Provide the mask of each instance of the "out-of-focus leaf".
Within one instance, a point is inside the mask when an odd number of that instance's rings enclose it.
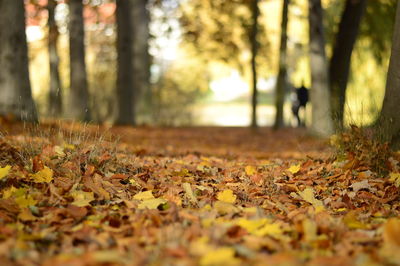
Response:
[[[314,190],[310,187],[308,187],[302,191],[298,192],[299,196],[304,200],[308,202],[313,205],[317,213],[325,209],[322,201],[315,198],[314,194]]]
[[[400,187],[400,173],[392,173],[394,172],[390,173],[389,178],[390,176],[389,180],[397,187]]]
[[[217,199],[220,201],[233,204],[236,200],[236,195],[234,195],[232,190],[228,189],[227,189],[223,191],[218,193],[217,195]]]
[[[343,221],[347,226],[348,228],[353,229],[368,229],[369,227],[368,225],[363,223],[358,220],[357,216],[357,212],[353,211],[350,211],[344,216]]]
[[[72,204],[79,207],[89,206],[91,201],[95,200],[94,199],[94,193],[92,192],[88,192],[77,190],[74,191],[69,194],[74,198],[74,202],[73,200]]]
[[[240,260],[236,258],[235,257],[235,251],[233,248],[225,247],[210,251],[201,258],[200,263],[201,266],[213,266],[222,265],[229,266],[238,265],[240,264]]]
[[[32,175],[32,178],[33,182],[38,183],[50,183],[53,179],[53,170],[47,167],[43,167],[45,168]]]
[[[292,173],[293,174],[295,174],[299,172],[301,167],[301,165],[299,164],[295,165],[292,165],[289,169],[288,167],[288,171]]]
[[[162,204],[166,203],[167,201],[165,199],[159,198],[152,198],[154,199],[150,199],[142,201],[138,206],[138,209],[156,209]]]
[[[245,167],[245,171],[248,176],[254,175],[256,172],[257,171],[255,167],[253,166],[249,166],[251,165]]]
[[[140,192],[135,195],[134,195],[133,199],[138,200],[145,200],[154,199],[154,197],[151,190],[147,190],[149,191]]]
[[[0,179],[2,179],[8,175],[9,171],[11,168],[11,167],[12,166],[8,165],[2,168],[0,166]]]

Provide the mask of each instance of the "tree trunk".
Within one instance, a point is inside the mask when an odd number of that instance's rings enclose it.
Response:
[[[338,32],[336,36],[336,39],[330,64],[329,75],[330,80],[332,111],[333,118],[337,131],[343,128],[343,122],[346,90],[350,69],[352,51],[358,35],[361,19],[364,13],[367,4],[367,0],[347,0],[345,6],[341,19]]]
[[[382,109],[375,128],[377,135],[381,140],[389,142],[392,148],[396,149],[400,149],[400,114],[399,110],[400,96],[400,3],[397,4],[396,19],[390,60],[387,78],[385,94]]]
[[[87,76],[85,60],[84,32],[83,9],[83,5],[82,0],[68,0],[70,10],[69,15],[70,63],[70,81],[69,104],[67,114],[70,118],[83,121],[90,121],[89,98],[87,80]]]
[[[135,98],[141,100],[136,101],[137,107],[141,114],[151,118],[152,104],[152,95],[150,83],[150,65],[149,42],[150,34],[149,30],[150,16],[149,12],[147,8],[148,0],[138,0],[134,1],[131,1],[131,14],[132,18],[131,20],[132,24],[131,29],[133,33],[132,48],[133,63],[134,81],[135,87],[137,90]]]
[[[134,1],[121,0],[117,0],[116,16],[117,24],[117,68],[117,92],[118,106],[117,115],[115,123],[118,124],[135,125],[135,103],[134,105],[135,97],[135,93],[133,81],[136,77],[131,77],[134,75],[132,61],[133,63],[132,50],[132,41],[131,34],[132,36],[131,23],[131,15],[130,4]]]
[[[48,111],[50,116],[55,117],[61,116],[62,112],[62,89],[60,80],[59,69],[59,57],[57,47],[57,43],[59,35],[58,28],[55,21],[55,9],[57,5],[56,0],[49,0],[47,5],[48,11],[48,46],[49,56],[50,78],[50,83],[48,101],[49,109]]]
[[[1,12],[0,21],[0,99],[0,115],[10,115],[19,120],[37,122],[37,114],[35,105],[32,96],[29,76],[28,59],[28,51],[26,39],[25,28],[24,0],[0,0],[0,8]]]
[[[325,42],[323,24],[323,11],[321,3],[321,0],[309,0],[309,27],[310,41],[309,39],[311,78],[312,82],[311,91],[312,115],[312,123],[311,130],[313,134],[325,137],[333,133],[333,126],[331,117],[330,98],[328,68],[327,60],[325,52]]]
[[[287,36],[288,14],[289,0],[283,0],[282,15],[281,27],[280,48],[279,53],[280,51],[279,62],[279,69],[276,87],[276,97],[275,101],[276,113],[274,128],[276,129],[284,127],[284,121],[283,112],[285,93],[286,89],[287,67]]]
[[[260,12],[258,4],[258,0],[253,0],[251,4],[252,20],[252,26],[250,34],[251,52],[251,59],[252,81],[252,114],[251,127],[255,128],[258,126],[257,119],[257,107],[258,101],[257,78],[257,70],[256,61],[258,50],[257,33],[258,35],[258,19]]]

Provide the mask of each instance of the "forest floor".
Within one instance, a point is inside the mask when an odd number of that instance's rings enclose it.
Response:
[[[400,157],[399,153],[388,153],[386,147],[371,142],[358,131],[331,140],[336,147],[331,147],[328,140],[313,139],[300,129],[287,129],[276,131],[261,129],[254,131],[244,128],[133,128],[125,127],[109,128],[71,124],[44,124],[33,128],[3,123],[0,143],[0,265],[198,265],[207,266],[216,265],[399,265],[400,261]]]

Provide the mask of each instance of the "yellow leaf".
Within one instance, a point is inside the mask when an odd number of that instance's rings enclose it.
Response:
[[[302,191],[298,192],[299,196],[304,200],[312,204],[317,212],[319,212],[324,210],[324,206],[322,201],[315,198],[314,194],[314,190],[312,188],[308,187]]]
[[[38,183],[50,183],[53,179],[53,170],[47,167],[43,167],[45,168],[32,175],[33,182]]]
[[[19,206],[21,208],[25,208],[29,206],[34,206],[37,202],[38,201],[34,200],[32,196],[28,195],[24,194],[26,195],[21,195],[16,197],[15,200],[15,201]]]
[[[214,266],[223,265],[225,266],[238,265],[240,264],[240,260],[236,258],[235,257],[235,252],[233,248],[226,247],[222,247],[215,250],[213,250],[207,253],[201,258],[200,263],[201,266]]]
[[[80,207],[89,206],[91,201],[95,200],[94,199],[94,194],[93,192],[89,192],[74,190],[76,191],[74,191],[70,193],[74,200],[72,203],[74,205]]]
[[[235,206],[230,203],[229,203],[222,201],[216,201],[213,205],[214,209],[221,215],[231,213],[237,213],[239,210]]]
[[[251,165],[245,167],[245,171],[248,176],[254,175],[256,172],[256,168],[253,166],[249,166]]]
[[[368,229],[369,227],[369,226],[359,221],[356,216],[357,213],[354,211],[350,211],[343,217],[343,221],[347,226],[348,228],[353,229]]]
[[[389,179],[396,187],[400,187],[400,173],[395,173],[391,172],[389,176],[391,178]]]
[[[133,199],[140,200],[145,200],[154,199],[154,195],[153,197],[152,192],[151,190],[147,190],[149,191],[140,192],[136,194],[133,198]]]
[[[266,224],[262,227],[254,232],[254,235],[262,237],[267,235],[274,236],[278,236],[283,234],[283,232],[280,225],[275,223],[273,224]]]
[[[251,220],[245,219],[243,218],[238,220],[237,225],[245,229],[250,233],[254,233],[255,232],[261,227],[270,221],[264,218],[263,219]]]
[[[11,167],[12,166],[8,165],[3,168],[0,167],[0,179],[2,179],[8,175],[9,171],[11,168]]]
[[[23,209],[18,215],[18,219],[22,220],[23,221],[33,221],[38,219],[38,218],[32,215],[31,211],[27,208],[23,208]]]
[[[11,186],[11,187],[5,190],[4,189],[3,196],[1,196],[5,199],[7,199],[13,196],[18,190],[18,189],[13,186]]]
[[[228,203],[234,203],[236,199],[236,195],[234,195],[232,190],[228,189],[218,193],[217,195],[217,199],[220,201]]]
[[[287,170],[293,174],[295,174],[299,172],[301,165],[299,164],[295,165],[293,165],[289,168]]]
[[[167,202],[165,199],[159,198],[152,198],[154,199],[150,199],[142,201],[138,206],[138,209],[157,209],[159,205],[163,204]]]

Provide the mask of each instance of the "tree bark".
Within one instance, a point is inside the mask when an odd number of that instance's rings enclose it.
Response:
[[[311,91],[312,117],[312,124],[311,129],[312,133],[324,137],[328,136],[333,133],[333,125],[331,117],[330,98],[328,68],[327,60],[325,50],[325,41],[323,25],[323,11],[321,3],[321,0],[309,0],[309,28],[310,42],[309,40],[311,77],[312,82]]]
[[[70,86],[68,111],[67,114],[70,118],[83,121],[90,121],[89,97],[85,59],[84,32],[83,7],[82,0],[69,0],[69,28],[70,60]]]
[[[151,58],[149,52],[149,42],[150,34],[149,30],[150,16],[149,12],[147,8],[148,0],[137,0],[135,1],[131,1],[131,14],[132,18],[131,20],[132,24],[131,28],[133,36],[132,44],[133,68],[134,75],[132,76],[135,78],[134,83],[137,90],[135,97],[140,100],[136,102],[138,112],[151,118],[152,102],[152,93],[150,83],[150,70]]]
[[[252,18],[252,26],[250,34],[251,54],[251,60],[252,82],[252,108],[251,127],[255,128],[258,126],[257,119],[258,92],[257,87],[257,67],[256,62],[258,50],[258,44],[257,40],[258,30],[258,19],[260,12],[258,4],[259,0],[252,0],[251,6]]]
[[[385,94],[382,109],[375,128],[376,134],[378,138],[386,142],[389,142],[392,148],[396,149],[400,149],[400,114],[399,110],[400,96],[400,2],[397,6],[396,16],[390,61],[387,78]]]
[[[132,42],[131,15],[130,5],[134,2],[125,0],[117,0],[116,16],[117,22],[117,68],[117,93],[118,107],[115,123],[118,124],[135,125],[135,92],[133,80],[137,78],[132,76],[137,74],[133,72]]]
[[[348,81],[350,69],[352,51],[358,35],[361,20],[367,4],[367,0],[346,0],[345,7],[340,21],[338,33],[337,33],[332,56],[330,63],[329,73],[331,93],[332,113],[336,129],[341,130],[343,126],[344,109],[345,103],[346,89]]]
[[[48,43],[50,75],[50,83],[48,100],[49,110],[48,108],[49,115],[53,117],[57,117],[61,116],[62,112],[62,90],[59,72],[59,56],[57,48],[57,43],[59,35],[58,28],[55,19],[55,9],[57,5],[56,0],[49,0],[47,5],[48,13]]]
[[[27,121],[37,122],[37,114],[35,105],[32,96],[29,76],[28,59],[28,51],[26,39],[25,28],[24,0],[18,0],[11,1],[7,0],[0,0],[0,8],[1,12],[0,21],[0,100],[0,115],[12,115],[15,119]]]
[[[276,129],[284,127],[284,121],[283,112],[285,93],[286,89],[287,67],[287,36],[288,14],[289,0],[283,0],[282,14],[281,29],[279,57],[279,69],[276,87],[276,95],[275,102],[276,112],[274,128]]]

